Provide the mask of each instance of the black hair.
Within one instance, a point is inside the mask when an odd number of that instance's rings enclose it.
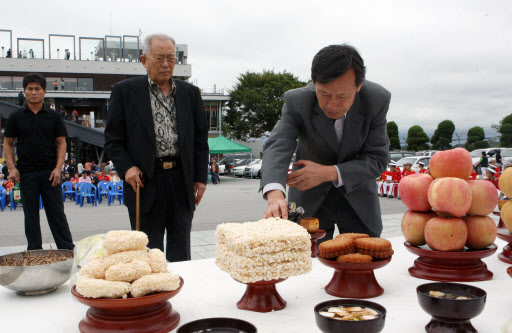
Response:
[[[39,84],[43,90],[46,90],[46,79],[41,75],[37,73],[33,73],[26,75],[23,79],[23,85],[24,91],[29,83],[34,83],[34,82]]]
[[[313,59],[311,70],[311,76],[313,83],[317,82],[323,84],[329,83],[345,73],[351,68],[354,69],[356,76],[356,86],[361,85],[365,79],[366,68],[363,60],[356,48],[347,44],[343,44],[339,45],[330,45],[321,49],[315,56]]]

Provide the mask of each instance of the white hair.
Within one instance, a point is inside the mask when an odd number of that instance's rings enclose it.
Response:
[[[152,40],[156,38],[156,39],[165,40],[170,40],[173,44],[175,47],[176,45],[175,39],[164,33],[154,33],[156,34],[151,34],[145,37],[142,47],[142,54],[146,54],[145,55],[149,54],[151,46]]]

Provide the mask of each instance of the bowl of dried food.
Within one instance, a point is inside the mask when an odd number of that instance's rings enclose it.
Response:
[[[71,275],[73,264],[74,252],[71,250],[32,250],[0,256],[0,285],[15,291],[20,295],[37,295],[44,294],[55,291],[58,287],[67,281]]]
[[[424,284],[417,287],[417,295],[420,306],[427,313],[432,316],[431,321],[425,326],[426,332],[478,332],[471,324],[470,320],[479,315],[484,309],[487,295],[485,291],[477,287],[469,285],[457,283],[436,282]]]
[[[383,330],[387,311],[383,306],[377,303],[364,300],[352,299],[336,299],[317,304],[314,309],[316,322],[319,329],[325,333],[337,332],[366,333],[377,333]]]

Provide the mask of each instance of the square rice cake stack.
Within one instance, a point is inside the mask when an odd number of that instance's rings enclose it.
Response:
[[[312,265],[310,236],[306,230],[296,223],[278,218],[268,218],[256,222],[234,223],[225,223],[217,226],[216,233],[217,242],[216,257],[216,263],[219,268],[228,273],[237,280],[243,283],[284,278],[309,273]]]

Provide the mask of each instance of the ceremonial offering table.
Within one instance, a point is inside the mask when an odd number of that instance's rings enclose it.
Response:
[[[185,283],[179,294],[170,299],[172,306],[181,316],[179,327],[191,321],[203,318],[216,317],[227,317],[238,318],[254,324],[260,333],[305,333],[320,332],[315,323],[314,307],[318,303],[336,298],[326,293],[323,288],[333,277],[333,269],[320,263],[317,259],[313,259],[313,270],[307,274],[289,278],[278,284],[279,293],[287,303],[285,308],[279,311],[262,313],[237,309],[237,303],[245,292],[246,286],[236,281],[216,266],[213,259],[169,264],[171,271],[181,276]],[[5,288],[0,288],[1,333],[36,332],[62,333],[78,332],[78,325],[89,308],[75,300],[70,291],[69,280],[55,292],[39,296],[18,296],[12,291]],[[430,281],[412,277],[408,271],[417,256],[406,250],[403,237],[390,238],[395,252],[390,264],[375,271],[376,278],[384,290],[382,295],[368,300],[381,304],[387,309],[387,317],[383,332],[425,332],[424,327],[430,320],[430,316],[421,309],[417,299],[416,287]],[[507,243],[497,238],[496,243],[499,248],[497,253],[483,260],[494,274],[492,280],[480,282],[463,282],[478,287],[487,291],[487,302],[481,315],[470,321],[479,332],[500,332],[499,327],[512,316],[510,309],[512,305],[511,293],[512,281],[506,272],[509,265],[499,260],[497,255]]]

